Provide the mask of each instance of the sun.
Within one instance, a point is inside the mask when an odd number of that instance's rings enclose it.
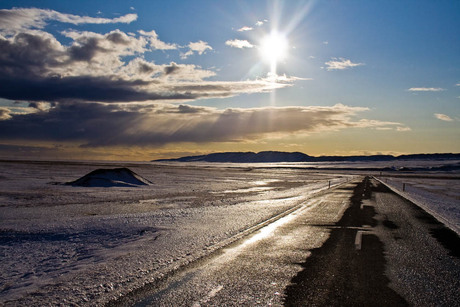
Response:
[[[276,73],[276,67],[278,62],[284,59],[287,55],[288,46],[288,42],[285,36],[280,33],[276,31],[273,31],[262,39],[260,47],[260,52],[263,59],[268,62],[271,66],[271,73]]]

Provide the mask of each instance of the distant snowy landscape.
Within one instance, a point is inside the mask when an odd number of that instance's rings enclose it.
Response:
[[[373,175],[397,190],[402,190],[402,183],[406,184],[403,194],[421,204],[447,225],[459,233],[460,221],[460,174],[456,172],[439,172],[410,174],[370,172],[362,170],[364,163],[328,164],[263,163],[255,164],[197,163],[53,162],[0,161],[2,172],[0,176],[0,305],[83,304],[93,305],[106,303],[159,278],[169,272],[240,238],[256,225],[308,201],[314,194],[362,175]],[[119,179],[132,178],[132,173],[123,170],[119,178],[105,178],[102,184],[78,186],[69,184],[98,169],[111,169],[124,167],[134,173],[137,179],[126,186],[119,185]],[[388,167],[381,162],[372,167]],[[109,181],[118,186],[106,187]]]

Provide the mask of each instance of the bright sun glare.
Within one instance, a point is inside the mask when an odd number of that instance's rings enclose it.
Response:
[[[263,59],[269,62],[271,66],[271,73],[276,74],[276,66],[277,62],[285,58],[287,54],[288,44],[287,40],[285,36],[277,32],[273,32],[263,38],[260,49],[261,55]]]

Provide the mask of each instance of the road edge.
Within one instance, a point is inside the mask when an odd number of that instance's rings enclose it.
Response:
[[[454,225],[446,219],[435,212],[426,206],[424,204],[399,190],[386,183],[382,180],[375,176],[371,177],[388,188],[394,193],[398,195],[408,201],[412,203],[432,216],[439,222],[443,224],[446,227],[454,232],[460,237],[460,229],[456,229],[455,225]]]

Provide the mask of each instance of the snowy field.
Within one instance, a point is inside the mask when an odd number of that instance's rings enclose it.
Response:
[[[147,283],[155,280],[174,269],[205,255],[239,238],[242,232],[268,219],[306,202],[315,193],[346,181],[364,171],[326,171],[302,169],[302,165],[282,164],[196,164],[162,163],[18,162],[0,161],[0,292],[0,305],[85,305],[103,304]],[[428,177],[410,177],[410,195],[429,205],[436,212],[448,212],[443,216],[454,226],[459,226],[459,197],[460,193],[459,174],[432,174]],[[153,184],[135,187],[78,187],[60,184],[73,181],[97,169],[127,167]],[[389,184],[398,187],[402,181],[409,182],[407,177],[386,177]]]
[[[0,305],[79,304],[86,302],[92,305],[106,302],[159,277],[173,269],[208,253],[234,238],[243,231],[278,214],[307,201],[310,194],[328,187],[330,180],[332,185],[346,181],[350,176],[330,173],[325,174],[302,170],[280,169],[235,168],[190,166],[170,166],[135,163],[128,164],[102,163],[23,163],[1,162],[0,195],[0,267]],[[152,185],[129,188],[117,187],[105,188],[77,187],[54,184],[72,181],[98,168],[111,168],[124,166],[152,182]]]

